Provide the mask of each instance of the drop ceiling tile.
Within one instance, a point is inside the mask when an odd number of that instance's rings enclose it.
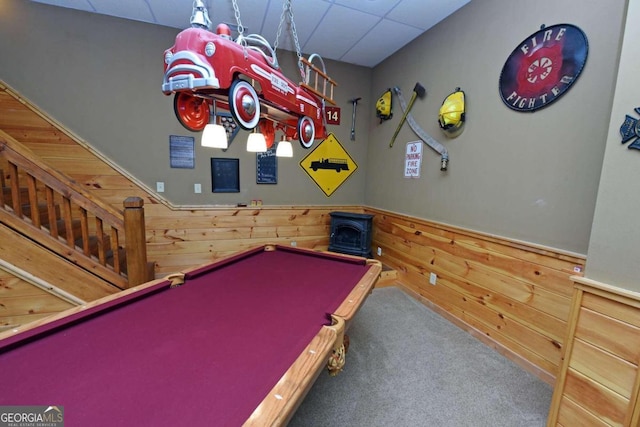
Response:
[[[425,30],[429,29],[455,11],[469,2],[471,0],[403,0],[386,16],[391,20]]]
[[[335,4],[344,6],[345,7],[375,15],[379,17],[383,17],[393,9],[397,4],[401,2],[400,0],[368,0],[359,2],[355,2],[352,0],[336,0]]]
[[[40,3],[69,8],[75,9],[92,12],[95,12],[94,8],[91,5],[88,0],[32,0],[32,1]]]
[[[147,0],[153,15],[157,23],[164,26],[173,27],[181,29],[187,28],[191,25],[189,23],[192,11],[192,0]]]
[[[417,37],[422,34],[421,30],[411,26],[395,23],[387,19],[385,19],[376,26],[374,31],[370,32],[354,45],[340,59],[341,61],[369,67],[373,67],[404,46]],[[380,34],[386,34],[386,37],[380,37]]]
[[[313,34],[312,38],[304,44],[303,50],[308,53],[323,52],[322,56],[333,59],[338,59],[344,55],[351,47],[365,36],[381,19],[370,14],[343,7],[339,5],[333,5],[329,10],[320,24]]]
[[[151,23],[156,23],[153,15],[146,1],[142,0],[90,0],[90,2],[98,13],[124,18]]]

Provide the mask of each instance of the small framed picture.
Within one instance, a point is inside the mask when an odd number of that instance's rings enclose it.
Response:
[[[194,138],[192,137],[174,135],[170,135],[170,168],[186,168],[191,169],[195,168],[195,159]]]
[[[276,147],[275,144],[265,152],[261,153],[256,153],[256,184],[277,184],[277,166]]]
[[[239,159],[235,158],[211,158],[212,193],[227,193],[240,192],[239,177]]]

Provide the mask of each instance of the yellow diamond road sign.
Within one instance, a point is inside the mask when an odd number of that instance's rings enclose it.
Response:
[[[301,160],[300,165],[303,169],[325,194],[328,197],[355,172],[358,166],[342,146],[332,133],[305,157]]]

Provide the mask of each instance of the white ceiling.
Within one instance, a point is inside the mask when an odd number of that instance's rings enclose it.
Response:
[[[306,54],[316,53],[325,58],[368,67],[373,67],[458,9],[471,0],[291,0],[294,22],[302,52]],[[192,10],[193,0],[31,0],[38,2],[182,29],[189,27],[189,21]],[[258,33],[274,44],[283,7],[284,0],[237,0],[241,21],[246,33]],[[209,15],[214,27],[221,22],[236,24],[231,0],[204,0],[209,6]],[[278,47],[295,52],[292,33],[289,26],[285,26],[279,40]]]

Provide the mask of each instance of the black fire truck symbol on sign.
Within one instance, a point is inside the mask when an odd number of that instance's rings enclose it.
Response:
[[[341,172],[342,170],[349,171],[348,163],[348,159],[329,158],[331,159],[323,159],[312,161],[310,167],[313,171],[317,171],[319,169],[328,169],[328,170],[332,169],[337,172]]]
[[[633,142],[627,147],[630,149],[640,149],[640,121],[626,114],[625,119],[620,128],[620,132],[622,137],[622,142],[623,144],[635,138],[634,142]],[[640,115],[640,107],[633,109],[636,113]]]

